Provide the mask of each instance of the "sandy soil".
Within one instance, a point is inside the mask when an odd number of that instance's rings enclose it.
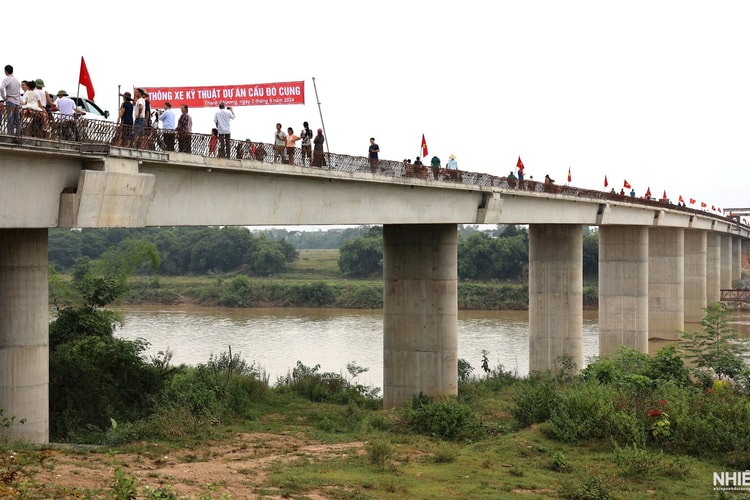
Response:
[[[306,442],[304,437],[258,433],[236,434],[230,442],[201,448],[198,455],[195,450],[184,449],[166,457],[155,453],[126,454],[88,453],[73,454],[68,451],[56,450],[45,451],[47,457],[41,470],[34,474],[34,483],[91,489],[102,488],[111,491],[115,476],[115,469],[119,467],[128,477],[137,479],[137,492],[142,495],[150,488],[154,490],[163,489],[177,494],[179,498],[218,498],[249,499],[259,497],[255,490],[267,479],[267,471],[272,465],[302,459],[313,460],[328,457],[364,453],[364,443],[324,444]],[[307,498],[320,499],[328,498],[324,491],[307,493]],[[263,499],[284,498],[267,494],[274,489],[265,486]]]

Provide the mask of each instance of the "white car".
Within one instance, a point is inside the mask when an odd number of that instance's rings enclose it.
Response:
[[[86,98],[72,96],[68,96],[76,103],[76,107],[84,111],[83,117],[87,119],[98,120],[107,120],[110,115],[109,111],[103,110],[93,101]],[[53,102],[53,107],[52,112],[58,111],[55,105],[54,107],[54,102],[57,98],[57,96],[49,95]]]

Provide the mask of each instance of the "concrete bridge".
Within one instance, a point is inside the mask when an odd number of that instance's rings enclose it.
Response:
[[[750,228],[733,219],[666,204],[574,188],[529,182],[510,186],[507,179],[466,171],[444,180],[442,171],[416,175],[399,162],[381,161],[375,174],[366,159],[328,154],[326,169],[273,163],[272,145],[258,145],[271,153],[260,159],[210,158],[202,155],[160,150],[158,141],[148,150],[113,147],[111,135],[97,141],[89,134],[87,142],[0,135],[0,405],[4,416],[26,421],[3,430],[7,438],[43,442],[48,441],[48,228],[81,228],[230,225],[305,225],[382,224],[384,236],[384,407],[390,408],[421,392],[431,395],[457,394],[457,224],[529,224],[529,294],[530,370],[552,370],[560,356],[569,356],[582,367],[582,227],[599,226],[599,306],[600,354],[610,353],[623,344],[647,353],[649,338],[674,339],[686,322],[699,322],[703,306],[720,299],[720,290],[740,277],[742,244],[750,235]]]

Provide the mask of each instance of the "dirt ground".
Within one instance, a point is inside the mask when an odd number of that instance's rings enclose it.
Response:
[[[304,459],[312,460],[334,456],[344,456],[364,453],[364,443],[324,444],[306,442],[304,437],[259,433],[236,434],[230,442],[201,448],[198,455],[195,450],[181,450],[171,455],[164,456],[146,451],[140,454],[80,453],[58,450],[46,451],[45,467],[34,475],[34,483],[89,489],[103,488],[107,491],[111,491],[115,476],[115,470],[119,467],[129,478],[136,478],[137,492],[141,495],[148,491],[161,489],[177,494],[178,498],[217,498],[250,499],[261,496],[255,490],[266,481],[269,467],[275,464]],[[328,499],[324,491],[306,493],[308,499]],[[273,488],[264,487],[262,498],[267,499],[284,497],[269,495]]]

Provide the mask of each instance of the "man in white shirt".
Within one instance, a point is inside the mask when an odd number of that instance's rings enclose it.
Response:
[[[13,67],[7,64],[4,69],[6,77],[0,83],[0,99],[4,100],[5,110],[5,114],[7,121],[7,126],[6,133],[13,135],[18,134],[20,130],[21,85],[19,81],[13,76]]]
[[[64,140],[76,140],[76,133],[75,124],[73,120],[75,115],[85,113],[81,110],[76,108],[75,102],[69,98],[68,93],[64,90],[59,90],[57,94],[57,99],[55,103],[58,110],[57,117],[58,122],[57,126],[60,136]]]
[[[219,110],[215,115],[214,122],[215,122],[219,137],[219,157],[229,157],[230,149],[230,121],[234,119],[235,116],[231,107],[227,107],[224,102],[219,102]]]
[[[164,110],[158,113],[158,120],[161,124],[163,131],[164,145],[166,151],[174,151],[175,139],[174,131],[176,123],[175,122],[175,116],[170,102],[165,102],[164,106]]]

